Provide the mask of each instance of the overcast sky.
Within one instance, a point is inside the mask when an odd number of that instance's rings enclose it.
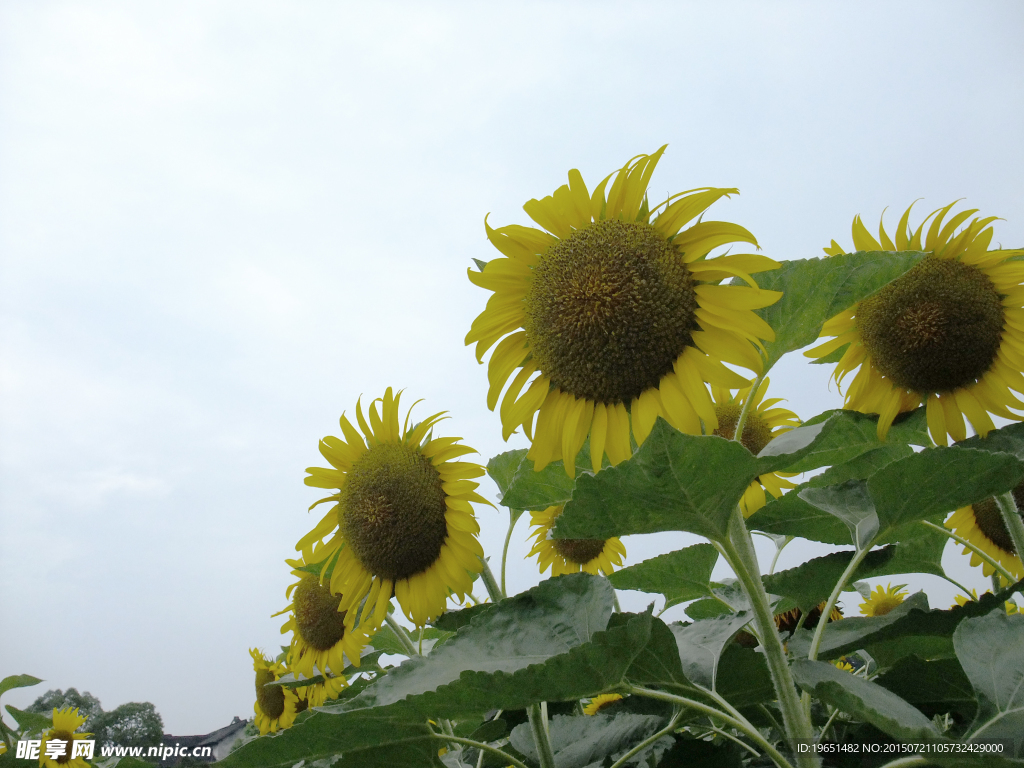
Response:
[[[302,483],[306,466],[323,464],[316,441],[338,431],[338,415],[393,385],[453,416],[444,426],[488,457],[522,442],[502,443],[498,417],[485,409],[486,371],[461,341],[488,296],[464,277],[471,258],[493,258],[482,224],[529,223],[520,205],[552,192],[574,167],[592,184],[633,156],[670,144],[651,185],[653,197],[701,186],[739,186],[742,196],[716,203],[712,217],[741,223],[775,259],[814,257],[833,238],[848,246],[854,213],[873,226],[887,205],[891,226],[916,197],[922,214],[957,199],[998,217],[996,241],[1024,245],[1024,46],[1024,7],[1019,3],[514,3],[0,2],[0,676],[26,672],[46,679],[39,688],[6,694],[3,702],[22,707],[50,687],[89,689],[109,710],[126,701],[152,701],[173,734],[205,733],[252,713],[253,680],[248,647],[277,648],[292,548],[316,520],[305,509],[319,494]],[[786,358],[772,376],[772,390],[805,418],[842,402],[825,384],[829,369]],[[524,562],[529,520],[523,518],[512,546],[510,584],[517,592],[539,581],[535,561]],[[627,539],[630,564],[696,540],[681,534]],[[499,559],[506,518],[483,507],[484,549]],[[828,548],[793,545],[779,564],[788,568]],[[937,606],[949,605],[955,592],[937,579],[922,579]],[[949,549],[949,562],[982,590],[987,582]],[[642,608],[650,597],[627,592],[625,607]]]

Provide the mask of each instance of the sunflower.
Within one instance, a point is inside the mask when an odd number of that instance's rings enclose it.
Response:
[[[959,595],[955,596],[956,605],[963,607],[969,602],[975,602],[979,600],[976,590],[971,589],[971,595],[972,599],[967,599],[966,597]],[[1010,601],[1006,601],[1004,607],[1007,614],[1010,615],[1021,613],[1020,609],[1015,602]]]
[[[846,347],[833,375],[838,383],[850,372],[858,369],[846,394],[846,407],[865,413],[879,414],[877,433],[882,440],[897,415],[925,404],[930,434],[937,445],[947,445],[947,434],[955,440],[966,439],[965,415],[980,436],[995,428],[989,413],[1014,421],[1023,418],[1007,409],[1024,409],[1024,404],[1010,391],[1024,392],[1024,285],[1024,262],[1010,260],[1022,251],[988,251],[994,217],[972,219],[963,229],[956,231],[976,210],[962,211],[942,224],[955,202],[928,215],[915,232],[909,226],[910,207],[901,217],[894,243],[880,223],[878,241],[867,230],[858,215],[853,222],[854,248],[860,251],[928,251],[928,255],[912,269],[856,305],[832,317],[823,327],[820,335],[836,337],[804,354],[821,359]],[[845,251],[834,239],[825,253],[837,256]],[[922,231],[930,218],[931,224],[926,236]]]
[[[293,637],[288,656],[289,668],[297,674],[309,677],[331,673],[337,678],[346,667],[345,656],[351,664],[358,666],[362,648],[369,642],[364,627],[346,627],[346,613],[338,609],[344,595],[332,594],[329,584],[322,583],[321,578],[304,570],[309,561],[314,561],[317,549],[306,547],[300,559],[287,561],[298,581],[287,588],[286,597],[292,598],[289,606],[279,613],[289,613],[289,617],[281,629],[282,634],[292,631]]]
[[[619,694],[600,694],[590,700],[583,710],[585,715],[594,715],[609,706],[623,699],[623,696]]]
[[[289,728],[294,722],[297,713],[298,697],[293,690],[282,685],[276,686],[266,686],[289,672],[288,668],[282,663],[269,660],[257,649],[249,649],[254,663],[256,700],[254,706],[256,724],[262,735]]]
[[[299,698],[298,712],[310,707],[318,707],[323,706],[325,702],[336,700],[347,685],[345,678],[340,676],[326,677],[323,682],[297,688],[296,693]]]
[[[459,437],[432,437],[432,428],[444,415],[440,412],[409,428],[409,413],[400,427],[398,396],[389,389],[369,406],[368,423],[357,400],[356,416],[363,435],[342,415],[340,423],[345,439],[327,436],[320,443],[320,451],[333,468],[307,468],[306,485],[338,491],[314,503],[335,502],[319,524],[295,546],[300,551],[333,532],[333,536],[313,555],[330,574],[330,592],[343,595],[337,609],[346,613],[346,627],[354,629],[359,605],[364,604],[358,620],[368,635],[384,621],[393,594],[406,615],[417,626],[422,626],[443,612],[450,593],[464,599],[481,567],[483,551],[476,537],[480,530],[470,502],[490,504],[475,492],[479,484],[471,480],[485,473],[478,464],[452,460],[476,451],[458,443]]]
[[[1024,578],[1024,568],[994,497],[960,508],[945,521],[944,525],[988,555],[1018,579]],[[985,576],[991,576],[995,569],[977,554],[965,547],[962,553],[971,555],[970,564],[974,566],[981,565]],[[1012,494],[1019,514],[1024,518],[1024,482],[1013,489]]]
[[[777,628],[782,632],[794,632],[796,627],[799,623],[802,613],[801,609],[794,608],[775,615],[774,620]],[[827,601],[823,601],[809,612],[803,626],[806,630],[816,628]],[[829,615],[829,621],[833,622],[843,618],[843,614],[838,606],[834,606]]]
[[[907,594],[904,590],[906,585],[893,586],[889,584],[886,588],[879,586],[872,590],[869,597],[860,605],[861,615],[866,616],[880,616],[885,615],[904,602]]]
[[[752,454],[758,455],[773,438],[801,424],[796,414],[786,409],[771,407],[782,400],[778,398],[763,400],[770,381],[766,377],[753,395],[740,441]],[[718,426],[714,433],[730,440],[734,438],[737,424],[746,398],[750,397],[751,385],[733,395],[730,390],[714,386],[712,390]],[[748,517],[766,504],[765,490],[778,499],[783,493],[783,489],[790,489],[796,486],[784,478],[792,477],[793,473],[771,472],[756,478],[745,491],[740,503],[744,517]]]
[[[530,536],[536,539],[533,547],[526,557],[538,555],[540,572],[544,573],[551,566],[553,576],[583,571],[596,575],[601,572],[609,576],[617,565],[621,567],[626,551],[624,546],[616,536],[605,540],[595,539],[552,539],[550,533],[556,519],[563,511],[563,506],[551,506],[540,512],[531,512],[531,525],[536,529]]]
[[[833,666],[842,671],[853,673],[856,671],[854,667],[845,656],[832,662]]]
[[[63,709],[53,709],[53,728],[47,731],[42,737],[40,748],[40,765],[52,768],[88,768],[88,764],[82,755],[74,756],[75,750],[74,743],[79,740],[84,740],[94,734],[88,733],[76,733],[76,730],[86,722],[87,717],[80,715],[77,708],[68,707]],[[48,752],[55,757],[46,756]]]
[[[649,211],[646,194],[650,178],[665,147],[651,155],[640,155],[603,180],[591,194],[577,169],[569,172],[569,184],[559,187],[552,196],[526,203],[523,210],[547,231],[514,225],[493,229],[484,221],[488,239],[504,255],[469,273],[471,282],[494,293],[466,336],[466,344],[475,343],[478,361],[497,342],[488,367],[488,406],[493,410],[501,399],[500,413],[505,440],[521,426],[533,443],[528,455],[537,470],[560,458],[572,477],[577,453],[589,435],[592,468],[599,471],[605,454],[613,465],[632,456],[630,432],[638,445],[644,442],[659,415],[679,430],[700,435],[702,421],[709,432],[719,425],[705,382],[728,388],[744,387],[747,381],[721,363],[726,362],[761,372],[760,340],[774,340],[774,331],[752,311],[775,303],[782,293],[759,289],[750,274],[779,267],[777,262],[755,254],[732,254],[708,259],[711,250],[729,243],[757,244],[753,235],[741,226],[725,222],[701,221],[683,229],[714,202],[739,190],[702,188],[679,193]],[[748,285],[720,285],[736,276]]]

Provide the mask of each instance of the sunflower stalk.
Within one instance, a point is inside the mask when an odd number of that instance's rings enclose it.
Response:
[[[995,497],[1003,520],[1014,546],[1018,558],[1024,559],[1024,523],[1017,508],[1016,502],[1011,491]],[[1011,583],[1015,580],[1010,578]]]
[[[733,512],[729,527],[729,538],[720,543],[727,560],[740,582],[750,602],[755,615],[755,623],[761,635],[760,639],[783,717],[787,740],[795,753],[795,743],[799,741],[810,742],[813,738],[813,731],[809,717],[803,706],[780,638],[774,622],[774,617],[761,579],[760,570],[752,539],[744,521],[741,511],[737,505]],[[821,762],[816,756],[808,754],[797,754],[797,765],[801,768],[818,768]]]
[[[433,738],[437,740],[472,747],[484,752],[488,752],[497,756],[504,763],[520,768],[529,768],[528,766],[511,755],[498,748],[485,743],[466,738],[458,737],[453,735],[433,733]]]
[[[740,442],[743,435],[745,426],[754,396],[758,390],[768,370],[764,370],[754,380],[750,387],[750,394],[744,398],[744,402],[737,420],[733,437],[733,441]]]
[[[508,551],[512,534],[519,517],[510,511],[510,522],[504,543],[502,557],[500,575],[501,579],[500,583],[500,587],[502,595],[507,595],[506,578],[506,566]]]
[[[942,526],[937,525],[924,519],[921,523],[927,527],[946,536],[964,546],[993,568],[1010,583],[1014,583],[1016,580],[1005,567],[972,542],[964,538]]]
[[[532,734],[538,754],[540,768],[556,768],[553,752],[551,745],[546,714],[540,703],[529,706],[527,712]]]
[[[856,571],[860,564],[871,548],[870,544],[858,550],[837,582],[822,611],[811,642],[808,654],[810,660],[816,660],[825,628],[837,601],[846,584]]]
[[[387,614],[385,620],[387,624],[392,630],[410,657],[420,655],[415,644],[405,628],[399,623],[394,618],[391,614]]]
[[[485,557],[481,557],[480,561],[482,565],[481,577],[493,604],[505,598],[504,590],[499,585],[493,574]]]

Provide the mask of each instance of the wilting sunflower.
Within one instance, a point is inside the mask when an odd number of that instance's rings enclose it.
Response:
[[[988,555],[1018,579],[1024,578],[1024,568],[994,497],[960,508],[945,521],[944,525]],[[970,565],[975,566],[981,565],[985,576],[991,576],[995,569],[977,554],[965,547],[962,553],[971,555]],[[1024,518],[1024,482],[1013,489],[1012,494],[1019,514]]]
[[[75,751],[74,742],[87,739],[94,734],[88,733],[76,733],[76,730],[86,722],[87,717],[80,715],[77,708],[68,707],[60,710],[55,708],[52,713],[53,728],[47,731],[42,737],[40,748],[40,765],[50,768],[88,768],[89,764],[83,756],[73,757]],[[63,749],[58,745],[54,745],[57,752],[63,752],[59,757],[46,757],[49,742],[64,741]]]
[[[625,547],[617,537],[606,539],[553,539],[550,533],[556,519],[563,511],[563,506],[551,506],[540,512],[531,512],[531,525],[536,529],[530,536],[535,538],[535,544],[526,557],[538,556],[541,574],[551,567],[553,577],[582,571],[596,575],[600,572],[610,576],[616,566],[622,566],[622,559],[626,554]]]
[[[880,616],[885,615],[904,602],[907,594],[904,590],[906,585],[893,586],[890,584],[884,588],[880,585],[870,592],[870,596],[859,606],[862,616]]]
[[[818,359],[847,347],[833,373],[838,384],[851,371],[858,370],[846,394],[846,407],[866,413],[879,413],[878,436],[883,439],[897,414],[925,405],[930,434],[937,444],[947,445],[947,434],[955,440],[966,439],[965,415],[980,436],[994,428],[990,413],[1013,421],[1023,418],[1007,409],[1024,407],[1011,390],[1024,393],[1024,262],[1010,260],[1022,251],[989,251],[994,217],[974,219],[956,231],[976,210],[962,211],[943,223],[954,203],[931,213],[914,232],[909,227],[910,207],[902,216],[893,241],[880,223],[878,241],[867,230],[858,215],[852,224],[855,250],[926,251],[930,254],[905,274],[872,295],[827,321],[820,335],[836,337],[804,354]],[[833,256],[844,252],[835,240],[825,252]],[[931,224],[926,236],[922,231],[930,218]]]
[[[659,415],[681,431],[700,435],[702,421],[709,432],[719,425],[705,382],[728,388],[744,387],[747,381],[721,363],[728,362],[759,372],[763,364],[757,348],[763,339],[774,340],[774,331],[752,311],[773,304],[782,294],[759,289],[750,274],[779,267],[776,261],[752,253],[709,257],[714,248],[731,243],[757,243],[752,234],[739,225],[704,220],[683,229],[714,202],[739,190],[704,188],[678,193],[650,211],[646,197],[649,180],[665,147],[652,154],[638,156],[602,181],[591,194],[577,169],[569,172],[569,183],[541,200],[529,200],[523,210],[547,231],[514,225],[493,229],[485,223],[488,238],[503,256],[468,274],[473,283],[494,293],[466,336],[467,345],[475,342],[478,361],[499,339],[488,366],[488,406],[493,410],[501,399],[500,413],[505,440],[521,426],[533,442],[529,455],[537,470],[560,458],[572,477],[577,453],[589,435],[592,467],[598,472],[605,454],[613,465],[632,455],[630,432],[638,445],[644,442]],[[748,285],[720,285],[736,276]]]
[[[332,509],[296,546],[299,551],[334,532],[332,537],[315,554],[326,569],[331,569],[330,592],[342,595],[338,610],[346,612],[346,627],[355,628],[358,609],[365,599],[359,620],[369,634],[383,622],[393,594],[408,618],[419,627],[442,613],[450,593],[463,600],[481,566],[482,549],[477,540],[479,528],[470,502],[490,504],[475,492],[479,484],[471,480],[485,473],[480,465],[452,460],[476,451],[458,443],[459,437],[432,437],[432,427],[444,417],[440,412],[411,427],[408,412],[402,425],[399,419],[399,395],[388,388],[383,398],[373,401],[366,419],[357,401],[356,415],[362,436],[343,415],[339,421],[345,438],[324,437],[319,448],[333,468],[307,468],[306,485],[338,491],[315,503],[334,502]]]
[[[782,400],[778,398],[763,400],[769,384],[769,379],[765,378],[753,396],[744,425],[740,443],[756,456],[773,438],[801,424],[796,414],[786,409],[771,407]],[[732,395],[730,390],[717,387],[712,387],[718,426],[714,433],[731,440],[735,435],[736,427],[746,398],[750,396],[751,387],[749,386]],[[783,493],[783,489],[790,489],[796,486],[784,478],[793,477],[793,473],[773,472],[757,477],[747,488],[740,502],[744,517],[748,517],[766,504],[765,490],[778,499]]]
[[[289,606],[279,613],[289,613],[289,617],[281,629],[282,634],[293,631],[293,638],[289,653],[289,668],[297,674],[307,677],[330,674],[340,676],[348,663],[359,666],[361,650],[369,640],[363,627],[350,627],[346,625],[346,612],[338,610],[344,595],[332,594],[329,583],[323,583],[319,577],[302,569],[315,559],[317,549],[307,547],[300,559],[287,561],[298,581],[287,588],[285,595],[291,599]]]
[[[583,710],[585,715],[593,715],[624,698],[619,694],[600,694],[590,700]]]
[[[256,700],[254,705],[255,721],[261,735],[289,728],[295,721],[299,699],[293,690],[284,686],[269,686],[265,684],[274,682],[290,671],[285,665],[279,662],[268,660],[258,649],[249,649],[254,663]]]

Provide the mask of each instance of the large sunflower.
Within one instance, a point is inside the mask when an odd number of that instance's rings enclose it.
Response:
[[[490,504],[475,492],[479,484],[471,480],[485,473],[478,464],[452,460],[476,451],[458,443],[459,437],[432,437],[432,427],[443,418],[443,413],[434,414],[410,428],[408,412],[402,425],[399,419],[399,395],[388,388],[383,398],[373,401],[368,411],[368,423],[357,401],[356,416],[363,435],[342,415],[340,422],[345,439],[327,436],[320,442],[320,450],[333,468],[307,468],[306,485],[338,491],[314,504],[335,502],[328,514],[295,546],[300,551],[333,533],[332,537],[312,557],[323,565],[322,573],[330,572],[330,592],[343,595],[337,609],[346,613],[345,624],[350,630],[356,626],[357,613],[367,635],[382,624],[393,594],[407,617],[419,627],[442,613],[450,593],[463,599],[480,569],[483,552],[476,537],[480,530],[470,502]]]
[[[514,225],[493,229],[485,222],[488,239],[504,255],[469,273],[471,282],[494,293],[466,336],[466,344],[475,343],[478,360],[497,342],[490,360],[488,406],[493,410],[501,399],[500,413],[505,440],[521,426],[533,442],[529,455],[537,470],[561,458],[568,474],[573,475],[576,455],[589,434],[593,470],[599,471],[605,453],[614,465],[632,455],[630,432],[638,445],[645,440],[659,415],[681,431],[697,434],[717,428],[717,416],[705,383],[738,389],[748,382],[721,363],[728,362],[759,372],[763,364],[757,348],[763,339],[774,340],[773,330],[751,310],[774,304],[782,294],[759,289],[750,274],[779,267],[776,261],[750,253],[707,258],[713,249],[731,243],[757,243],[752,234],[739,225],[704,220],[682,229],[720,198],[738,192],[734,189],[701,188],[673,195],[651,212],[646,198],[649,180],[665,147],[650,155],[640,155],[602,181],[591,194],[577,169],[569,172],[569,183],[541,200],[529,200],[523,210],[547,231]],[[748,285],[720,285],[737,276]]]
[[[781,398],[763,399],[769,384],[767,376],[753,395],[745,421],[740,443],[755,455],[759,454],[772,439],[801,424],[796,414],[784,408],[772,408]],[[732,440],[744,405],[752,390],[749,385],[733,395],[730,390],[717,387],[712,388],[718,427],[713,433]],[[749,485],[740,501],[740,506],[745,518],[765,506],[766,501],[765,490],[778,499],[785,490],[796,486],[785,478],[792,477],[793,473],[771,472],[758,477]]]
[[[896,415],[926,404],[930,435],[937,444],[947,445],[947,434],[957,440],[966,439],[965,415],[980,436],[994,428],[990,413],[1013,421],[1023,418],[1007,409],[1024,407],[1011,390],[1024,393],[1024,262],[1010,260],[1021,251],[989,251],[995,217],[975,218],[956,231],[976,210],[961,211],[944,223],[953,203],[928,215],[915,232],[909,228],[910,207],[899,221],[894,243],[880,222],[878,241],[867,230],[858,215],[853,222],[853,243],[857,251],[928,251],[929,255],[906,273],[871,296],[825,322],[820,335],[836,337],[804,354],[820,359],[846,347],[834,373],[838,384],[851,371],[858,370],[846,394],[846,407],[863,412],[879,414],[877,433],[883,439]],[[825,252],[833,256],[844,252],[835,240]],[[928,234],[922,232],[930,218]]]
[[[1024,567],[994,498],[989,498],[979,502],[959,509],[945,521],[944,525],[988,555],[1018,579],[1024,578]],[[975,566],[982,565],[984,576],[991,576],[995,569],[974,552],[965,547],[964,554],[971,554],[970,565]],[[1024,518],[1024,482],[1015,488],[1012,493],[1019,514]]]
[[[538,555],[540,572],[544,573],[551,566],[553,577],[582,571],[596,575],[599,571],[609,576],[616,566],[622,566],[622,559],[626,554],[625,547],[616,536],[605,540],[593,539],[552,539],[551,533],[555,520],[563,510],[563,506],[551,506],[540,512],[531,512],[531,524],[535,529],[531,536],[535,538],[535,544],[526,557]]]
[[[274,682],[290,671],[285,665],[279,662],[268,660],[258,649],[249,649],[254,663],[256,700],[254,704],[255,721],[261,735],[289,728],[295,721],[299,699],[293,690],[282,685],[268,687],[267,683]]]
[[[289,617],[281,629],[282,635],[292,630],[293,638],[289,652],[288,662],[291,670],[306,677],[332,674],[339,677],[347,665],[345,660],[358,667],[361,651],[369,640],[363,627],[346,627],[346,613],[338,609],[344,595],[332,593],[329,585],[317,576],[304,570],[309,562],[316,562],[315,552],[324,545],[319,541],[312,547],[307,547],[298,560],[285,560],[293,569],[292,573],[299,580],[287,588],[286,595],[292,602],[281,613],[288,613]],[[345,678],[340,678],[343,686]]]
[[[88,763],[83,755],[75,756],[75,742],[87,739],[94,734],[88,733],[76,733],[76,730],[86,722],[87,717],[80,715],[77,708],[68,707],[63,709],[54,709],[52,720],[54,726],[43,735],[40,747],[40,766],[51,768],[88,768]],[[47,756],[48,751],[54,757]]]

